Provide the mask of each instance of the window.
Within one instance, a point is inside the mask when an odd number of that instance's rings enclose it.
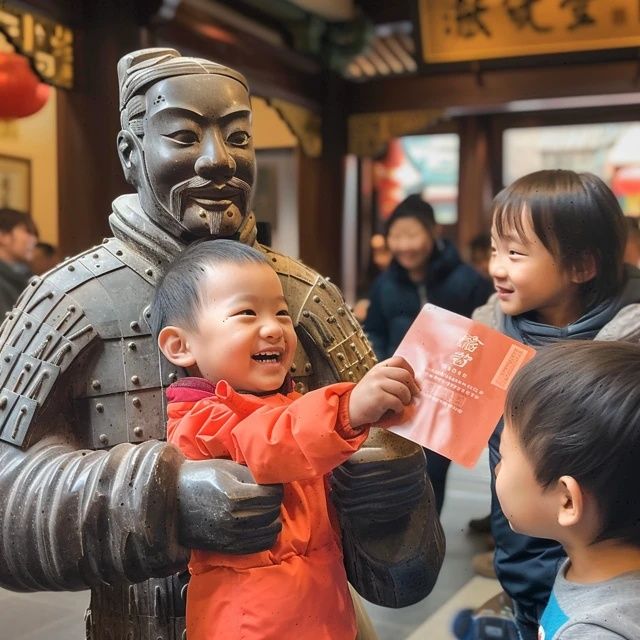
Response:
[[[524,174],[543,169],[569,169],[579,172],[591,172],[602,178],[612,189],[617,196],[626,215],[640,216],[640,122],[625,122],[619,123],[588,124],[507,129],[503,141],[504,160],[503,179],[505,186]]]

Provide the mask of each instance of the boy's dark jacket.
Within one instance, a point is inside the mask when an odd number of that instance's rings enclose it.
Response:
[[[492,529],[496,544],[494,561],[497,574],[503,588],[518,603],[521,615],[532,624],[536,624],[549,598],[559,566],[566,557],[563,548],[555,541],[535,538],[513,532],[502,512],[495,491],[495,468],[499,461],[499,447],[503,424],[501,420],[490,440],[489,448],[492,484]],[[621,293],[590,310],[575,322],[565,327],[558,328],[540,324],[529,319],[524,315],[512,317],[506,316],[500,311],[497,296],[493,297],[473,314],[474,319],[502,331],[511,337],[535,347],[543,346],[558,340],[580,339],[617,340],[640,343],[640,270],[627,265],[627,281]]]
[[[370,293],[370,304],[364,326],[367,335],[378,358],[382,360],[392,355],[421,309],[420,297],[417,286],[410,279],[406,270],[394,260],[386,271],[379,275],[372,285]],[[427,274],[424,281],[428,302],[456,313],[469,317],[475,308],[485,303],[493,289],[491,284],[470,266],[462,262],[456,249],[451,243],[441,239],[434,248],[432,255],[427,266]]]

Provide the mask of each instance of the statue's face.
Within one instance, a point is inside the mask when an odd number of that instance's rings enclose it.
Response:
[[[146,94],[147,108],[143,147],[148,183],[138,188],[144,208],[146,198],[153,198],[189,231],[196,235],[230,236],[235,233],[250,210],[251,193],[255,177],[255,157],[251,129],[251,108],[248,93],[242,84],[231,78],[219,75],[198,74],[165,79],[150,87]]]

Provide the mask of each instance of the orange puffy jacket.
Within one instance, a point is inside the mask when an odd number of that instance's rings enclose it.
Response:
[[[189,565],[192,576],[187,596],[187,635],[190,640],[230,639],[237,640],[261,640],[294,638],[298,640],[353,640],[356,635],[356,624],[343,563],[339,532],[327,494],[325,475],[355,452],[366,439],[367,431],[354,430],[348,421],[348,400],[353,384],[339,383],[301,395],[294,392],[260,397],[235,392],[224,380],[215,385],[201,379],[185,378],[168,388],[168,440],[178,446],[188,459],[228,458],[246,465],[258,483],[284,483],[284,497],[281,509],[282,530],[272,549],[254,554],[233,555],[193,550]]]

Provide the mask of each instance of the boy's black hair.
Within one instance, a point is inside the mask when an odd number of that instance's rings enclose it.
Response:
[[[564,475],[572,476],[584,490],[594,497],[599,512],[601,528],[595,542],[610,539],[616,539],[640,546],[640,492],[638,480],[640,472],[640,345],[620,342],[580,341],[571,340],[541,349],[536,357],[519,371],[509,388],[505,409],[505,417],[534,468],[538,482],[546,488]]]
[[[624,282],[623,258],[626,240],[626,229],[622,211],[616,197],[601,179],[590,173],[578,173],[568,170],[544,170],[529,174],[517,180],[498,194],[493,200],[492,217],[498,234],[505,235],[511,227],[525,240],[523,212],[529,212],[535,233],[549,252],[557,259],[565,272],[582,271],[591,257],[595,262],[596,276],[580,288],[585,311],[619,292]]]
[[[433,236],[434,228],[436,224],[433,207],[418,194],[411,194],[398,204],[385,223],[384,236],[388,236],[390,229],[394,222],[401,218],[411,218],[415,219],[422,224],[430,235]]]
[[[6,233],[10,233],[15,227],[22,226],[32,235],[37,236],[38,232],[35,224],[31,216],[23,212],[8,208],[0,208],[0,232]]]
[[[265,254],[250,246],[236,241],[225,239],[198,241],[184,250],[169,267],[156,288],[150,311],[150,325],[156,340],[162,328],[172,325],[191,331],[197,330],[196,319],[202,305],[203,285],[207,277],[209,268],[222,264],[263,264],[272,267]]]

